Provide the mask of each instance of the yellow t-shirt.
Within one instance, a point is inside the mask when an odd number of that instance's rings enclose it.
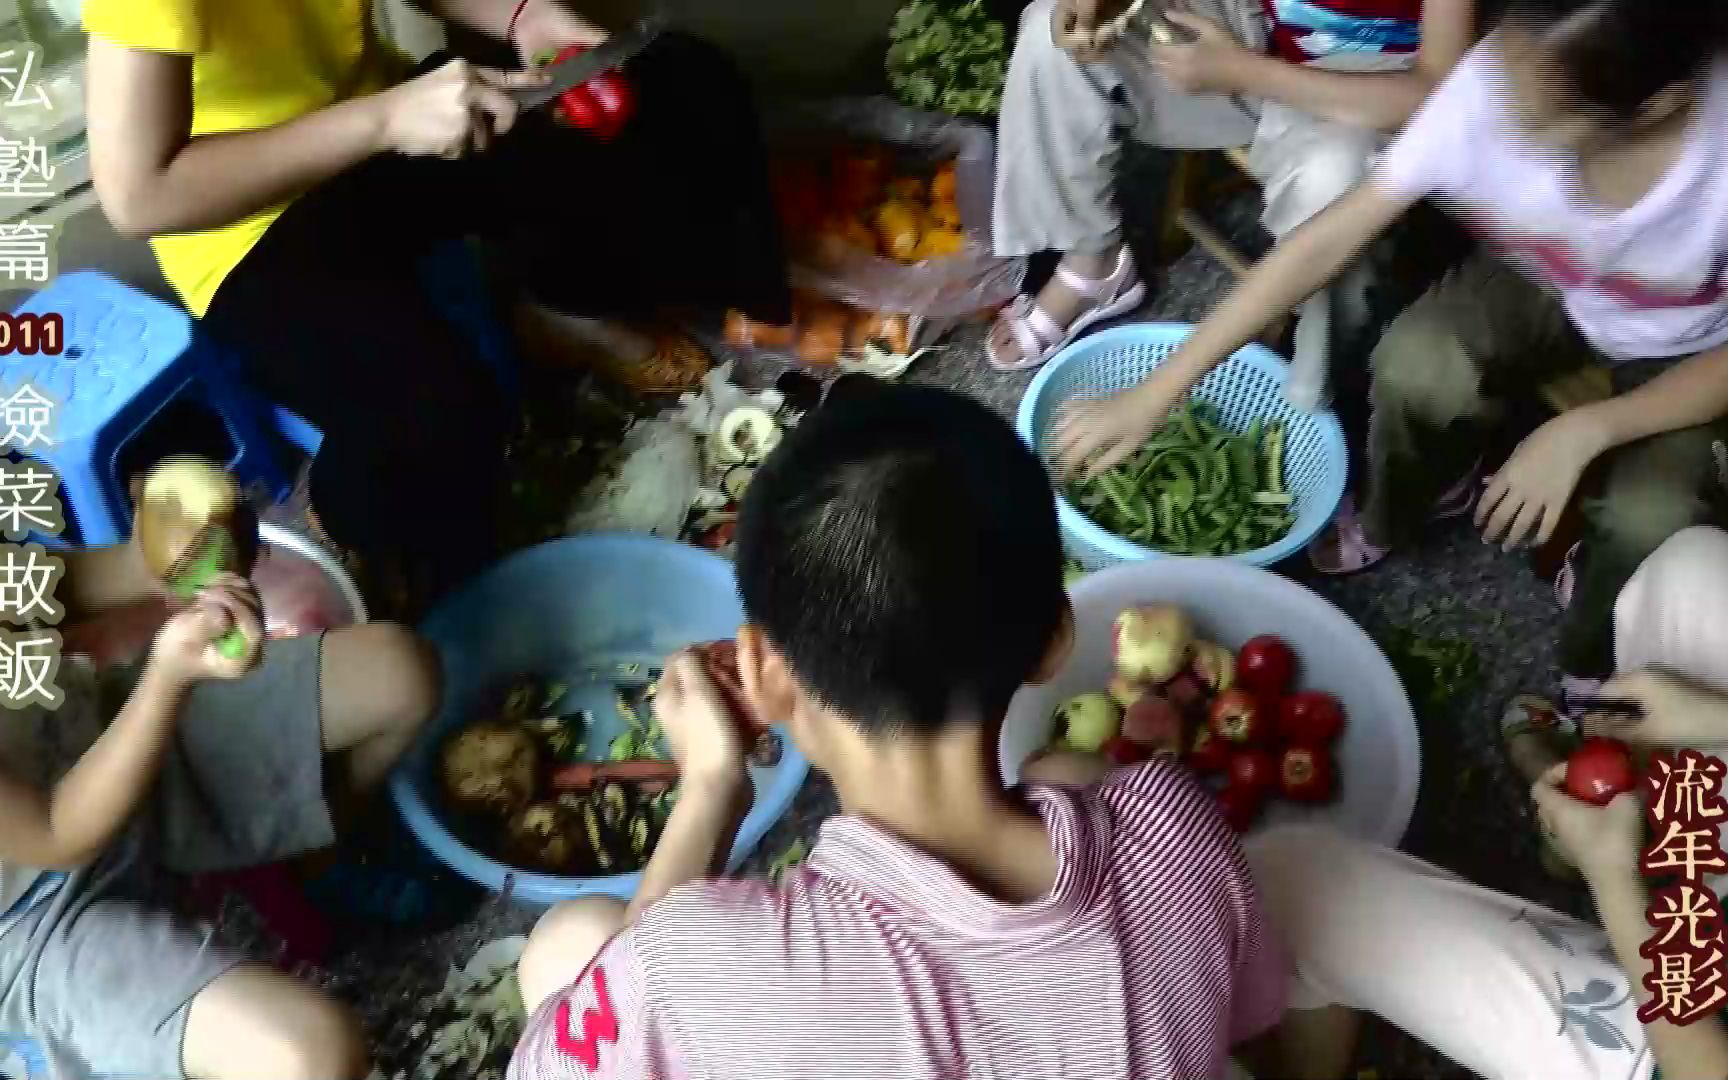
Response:
[[[84,0],[83,20],[86,31],[120,47],[189,55],[194,58],[194,136],[261,129],[283,123],[332,104],[390,86],[405,74],[402,58],[380,43],[374,30],[370,0]],[[203,316],[221,282],[284,209],[279,205],[218,229],[159,237],[151,241],[164,274],[195,316]]]

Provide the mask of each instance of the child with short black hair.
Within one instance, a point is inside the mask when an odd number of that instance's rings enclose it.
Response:
[[[755,476],[742,511],[737,572],[749,622],[739,634],[740,685],[752,711],[781,721],[804,753],[833,778],[844,814],[826,824],[809,862],[777,884],[709,878],[730,847],[738,808],[750,795],[740,736],[704,667],[687,652],[672,659],[656,705],[682,775],[680,799],[630,905],[589,898],[555,908],[536,929],[520,966],[523,996],[534,1015],[510,1072],[513,1078],[745,1075],[756,1077],[1211,1077],[1222,1073],[1230,1047],[1271,1027],[1282,1010],[1284,972],[1234,837],[1203,790],[1180,765],[1159,761],[1112,774],[1097,788],[1003,787],[996,764],[1000,721],[1017,688],[1052,675],[1066,659],[1072,635],[1052,493],[1041,465],[999,417],[965,397],[932,388],[888,387],[833,400],[806,418]]]

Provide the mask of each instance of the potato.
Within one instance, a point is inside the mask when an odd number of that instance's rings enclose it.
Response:
[[[441,757],[441,772],[446,794],[455,807],[470,812],[509,815],[527,805],[533,799],[540,768],[540,750],[534,737],[522,726],[499,719],[475,724],[457,733],[446,742]]]
[[[505,828],[504,851],[505,861],[510,864],[551,873],[563,872],[574,862],[579,852],[580,822],[575,814],[558,802],[539,802],[527,805],[511,817]]]

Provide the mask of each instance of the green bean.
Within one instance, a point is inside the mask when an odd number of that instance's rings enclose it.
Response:
[[[1102,527],[1144,545],[1179,555],[1233,555],[1265,546],[1286,535],[1294,522],[1294,498],[1286,489],[1282,458],[1285,436],[1283,424],[1254,421],[1240,434],[1225,427],[1216,409],[1196,403],[1176,414],[1128,461],[1094,478],[1078,481],[1069,491],[1076,504]]]

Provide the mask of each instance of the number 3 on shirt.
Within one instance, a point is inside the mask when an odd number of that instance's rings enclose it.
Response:
[[[555,1015],[555,1039],[560,1052],[576,1060],[590,1073],[598,1071],[601,1046],[606,1043],[616,1043],[619,1037],[618,1019],[609,994],[603,969],[595,966],[591,978],[594,994],[595,1008],[583,1008],[579,1034],[573,1024],[572,995],[560,1002]]]

